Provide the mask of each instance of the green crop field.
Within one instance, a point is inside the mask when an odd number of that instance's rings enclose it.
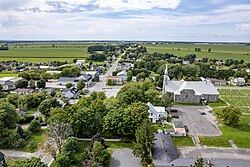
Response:
[[[243,59],[245,61],[250,61],[250,46],[243,45],[223,44],[211,45],[213,44],[161,44],[157,45],[144,45],[146,46],[149,53],[159,52],[162,53],[168,53],[173,54],[177,56],[183,57],[188,54],[196,54],[198,58],[202,58],[206,57],[212,59],[224,60],[229,59],[235,59],[239,60]],[[194,48],[201,48],[202,52],[196,52],[195,53]],[[212,49],[211,53],[208,53],[208,48]]]
[[[75,58],[80,59],[85,59],[90,55],[88,54],[87,53],[87,48],[92,43],[38,43],[29,43],[25,45],[24,44],[20,45],[10,44],[9,46],[9,50],[7,51],[0,51],[0,61],[17,60],[17,61],[26,62],[38,62],[59,61],[64,61],[73,62],[74,57]]]

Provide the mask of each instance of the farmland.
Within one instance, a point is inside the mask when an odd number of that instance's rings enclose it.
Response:
[[[229,59],[235,59],[239,60],[243,59],[245,61],[250,61],[250,46],[245,45],[227,44],[176,44],[160,44],[158,45],[144,45],[146,46],[149,53],[159,52],[162,53],[168,53],[173,54],[177,56],[183,57],[188,54],[196,54],[198,58],[202,58],[206,57],[212,59],[224,60]],[[195,52],[194,49],[197,48],[201,48],[201,52]],[[211,48],[211,53],[208,52],[208,48]]]
[[[25,62],[34,62],[32,63],[38,62],[59,61],[65,61],[72,62],[74,58],[81,59],[85,59],[90,55],[86,53],[87,51],[87,47],[92,44],[90,43],[39,43],[30,43],[26,44],[10,44],[9,46],[9,50],[7,51],[0,51],[0,60],[2,61],[15,60]]]

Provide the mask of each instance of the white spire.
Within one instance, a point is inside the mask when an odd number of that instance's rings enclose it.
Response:
[[[165,87],[168,83],[170,80],[170,79],[168,75],[168,65],[166,64],[165,72],[164,73],[163,86],[163,92],[161,93],[165,94]]]

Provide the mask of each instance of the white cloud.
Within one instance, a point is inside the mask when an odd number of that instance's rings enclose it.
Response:
[[[236,24],[236,27],[242,30],[245,30],[250,31],[250,23],[242,23],[240,24]]]
[[[215,9],[215,13],[230,13],[237,12],[246,11],[250,11],[250,4],[242,4],[238,5],[233,5],[227,6],[223,8],[216,10]]]

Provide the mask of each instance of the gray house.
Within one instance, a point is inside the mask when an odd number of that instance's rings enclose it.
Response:
[[[73,88],[67,89],[67,88],[62,90],[62,96],[66,98],[73,99],[79,98],[80,97],[80,93],[75,87],[71,87]]]
[[[58,85],[67,85],[65,84],[70,83],[74,86],[77,86],[77,82],[80,80],[83,80],[88,88],[91,84],[92,82],[92,77],[91,75],[83,74],[80,76],[75,78],[67,77],[60,77],[58,81],[57,82]]]
[[[170,93],[171,97],[174,102],[185,103],[199,103],[203,101],[208,102],[216,102],[218,101],[219,93],[216,88],[211,82],[207,80],[201,81],[183,81],[185,80],[177,81],[173,81],[169,79],[167,67],[166,67],[163,84],[163,93]]]
[[[23,78],[19,77],[20,78],[10,77],[3,77],[5,78],[0,78],[0,85],[4,86],[3,87],[3,91],[4,90],[16,89],[15,88],[16,81],[17,82],[21,80],[23,80]]]

